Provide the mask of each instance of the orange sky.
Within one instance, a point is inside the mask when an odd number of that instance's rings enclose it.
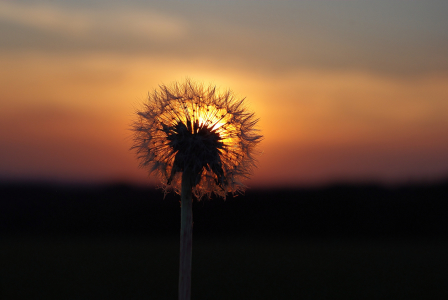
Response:
[[[448,54],[446,5],[429,1],[427,7],[412,1],[405,7],[397,1],[343,7],[331,2],[281,3],[262,1],[258,4],[233,2],[195,2],[192,8],[177,2],[155,2],[148,4],[114,1],[112,6],[103,1],[88,3],[40,4],[30,1],[23,4],[8,1],[0,3],[0,104],[0,178],[89,182],[124,181],[135,183],[155,183],[154,178],[148,178],[145,170],[138,169],[138,162],[131,151],[132,137],[129,127],[147,94],[160,84],[183,80],[187,77],[233,90],[239,96],[246,97],[250,107],[260,118],[259,126],[265,137],[260,146],[259,166],[248,186],[291,186],[339,181],[364,181],[397,182],[443,178],[448,175]],[[298,15],[304,16],[298,22],[294,17]]]

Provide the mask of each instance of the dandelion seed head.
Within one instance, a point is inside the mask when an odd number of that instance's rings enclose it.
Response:
[[[193,194],[200,200],[204,195],[210,197],[212,193],[225,197],[227,193],[233,193],[244,190],[245,186],[242,181],[250,176],[255,163],[256,146],[262,138],[256,126],[257,120],[253,113],[248,112],[243,99],[238,100],[231,91],[220,92],[213,86],[205,87],[188,80],[181,84],[175,83],[170,86],[162,85],[149,96],[143,110],[137,112],[137,121],[133,124],[134,138],[134,144],[132,148],[136,150],[141,165],[159,177],[165,190],[171,189],[180,194],[182,176],[182,172],[189,172]]]

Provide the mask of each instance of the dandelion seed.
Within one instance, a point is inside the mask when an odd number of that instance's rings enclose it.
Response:
[[[163,85],[150,96],[143,110],[138,112],[138,120],[133,126],[135,143],[133,147],[137,153],[141,166],[148,167],[150,172],[156,174],[160,179],[164,188],[180,193],[181,189],[182,173],[189,172],[193,193],[199,200],[206,194],[209,198],[212,193],[225,197],[227,193],[233,193],[244,190],[243,180],[249,177],[255,164],[254,155],[256,146],[262,138],[255,126],[257,122],[253,113],[247,112],[244,103],[244,99],[239,100],[229,91],[220,93],[214,86],[205,87],[188,80],[182,84],[176,83],[170,87]]]
[[[141,166],[148,167],[150,172],[158,174],[166,191],[170,188],[181,194],[181,224],[179,280],[179,300],[189,300],[191,285],[192,222],[192,194],[200,199],[206,194],[209,198],[212,193],[225,198],[227,193],[234,193],[245,189],[242,180],[249,177],[255,164],[254,154],[255,148],[262,138],[255,126],[257,122],[253,113],[247,112],[244,103],[244,99],[237,100],[231,91],[219,92],[214,86],[205,87],[188,80],[182,84],[175,83],[170,87],[163,85],[150,96],[143,110],[138,112],[138,120],[133,124],[134,144]]]

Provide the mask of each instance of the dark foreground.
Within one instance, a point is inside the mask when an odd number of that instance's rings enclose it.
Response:
[[[405,186],[394,188],[371,186],[336,186],[318,189],[263,191],[250,191],[235,198],[205,200],[194,205],[193,281],[192,299],[448,299],[448,188],[446,184],[428,186]],[[169,195],[163,201],[163,193],[157,191],[120,185],[91,188],[27,185],[2,185],[0,191],[0,299],[177,299],[179,205],[177,196]]]

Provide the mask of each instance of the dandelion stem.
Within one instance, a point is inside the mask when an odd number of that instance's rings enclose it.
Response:
[[[181,200],[181,218],[180,241],[180,253],[179,276],[179,300],[190,300],[191,290],[191,277],[192,255],[192,228],[193,224],[192,205],[192,188],[190,175],[184,170],[182,177]]]

